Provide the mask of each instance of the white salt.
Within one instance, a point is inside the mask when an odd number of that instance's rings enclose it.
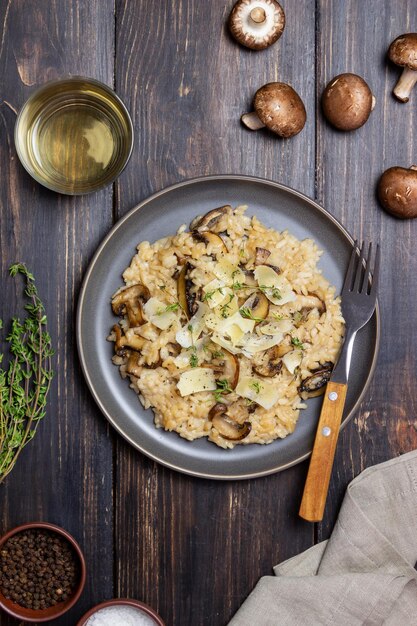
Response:
[[[129,606],[116,605],[103,608],[91,616],[86,623],[86,626],[155,626],[156,622],[150,617],[139,609]]]

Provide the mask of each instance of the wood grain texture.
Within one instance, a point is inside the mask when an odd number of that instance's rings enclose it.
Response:
[[[400,221],[388,215],[379,207],[375,193],[377,180],[384,170],[394,165],[410,166],[416,159],[416,92],[408,104],[400,104],[391,94],[400,70],[387,61],[386,55],[390,42],[403,32],[417,32],[417,18],[414,1],[405,0],[393,5],[385,0],[370,0],[365,3],[353,0],[341,3],[336,0],[321,0],[317,17],[317,95],[320,96],[326,84],[336,75],[343,72],[355,72],[366,79],[376,98],[376,106],[365,126],[351,133],[341,133],[329,127],[318,110],[317,139],[317,199],[346,226],[355,237],[381,243],[382,257],[380,297],[382,324],[382,339],[376,374],[358,414],[340,435],[324,522],[318,527],[318,539],[327,538],[331,532],[347,483],[366,467],[385,460],[417,447],[416,400],[414,378],[417,362],[417,330],[411,320],[416,318],[415,297],[417,282],[417,257],[414,244],[417,233],[417,221]]]
[[[71,626],[92,603],[113,595],[112,435],[91,398],[82,379],[76,353],[74,330],[74,310],[81,280],[92,252],[112,224],[112,189],[87,197],[69,198],[52,193],[35,183],[25,172],[17,159],[13,139],[15,113],[37,86],[50,79],[69,74],[87,74],[113,85],[114,23],[113,2],[106,0],[63,3],[58,0],[10,0],[0,4],[0,156],[1,170],[0,207],[0,278],[3,290],[0,315],[7,323],[13,313],[21,313],[22,300],[21,284],[8,277],[8,266],[16,260],[24,260],[36,276],[40,294],[45,303],[56,353],[54,367],[56,374],[52,387],[47,415],[41,424],[35,439],[23,452],[13,472],[0,488],[0,532],[26,521],[44,520],[62,525],[78,539],[84,550],[88,565],[86,590],[79,604],[57,623],[61,626]],[[17,622],[0,616],[2,626]]]
[[[130,109],[135,124],[136,142],[131,163],[117,183],[117,215],[121,215],[149,194],[182,179],[206,174],[238,173],[262,176],[283,182],[310,195],[314,195],[314,154],[315,120],[314,84],[315,4],[310,0],[298,1],[296,10],[288,11],[287,29],[278,43],[264,52],[252,52],[238,45],[230,36],[225,26],[233,2],[187,0],[154,3],[149,0],[135,3],[121,0],[116,3],[116,89]],[[277,475],[248,482],[215,483],[183,476],[157,466],[118,440],[117,453],[115,534],[118,558],[116,565],[119,595],[135,595],[157,608],[170,626],[212,626],[225,624],[245,598],[261,575],[271,574],[273,564],[310,546],[314,541],[313,528],[296,517],[305,469],[301,466]],[[241,127],[240,115],[251,108],[252,99],[259,86],[275,80],[289,82],[300,94],[306,104],[308,120],[304,131],[290,141],[282,141],[265,131],[253,133]],[[298,500],[287,495],[298,493]]]
[[[327,497],[341,421],[345,404],[347,389],[347,385],[330,381],[327,385],[319,418],[316,435],[302,498],[299,515],[304,519],[311,522],[320,522],[323,518]],[[327,434],[323,430],[327,428]],[[335,396],[333,400],[332,394]]]
[[[21,301],[19,285],[7,277],[7,267],[17,259],[25,260],[38,278],[40,292],[47,306],[57,353],[55,378],[48,414],[37,435],[0,491],[0,532],[29,519],[46,519],[63,525],[80,540],[88,561],[88,583],[80,604],[52,626],[72,626],[83,611],[98,601],[117,595],[141,598],[159,610],[169,626],[224,626],[262,574],[271,574],[273,565],[330,535],[347,483],[365,467],[417,447],[417,406],[414,377],[417,364],[417,330],[415,307],[417,275],[415,245],[417,221],[400,222],[382,212],[375,199],[375,184],[382,171],[390,166],[415,164],[415,93],[408,104],[400,104],[390,95],[399,73],[384,58],[390,42],[402,32],[417,31],[415,0],[394,3],[384,0],[285,0],[286,28],[279,42],[262,53],[241,48],[230,38],[225,25],[234,1],[152,0],[5,0],[0,3],[0,272],[2,288],[0,316],[8,319]],[[324,521],[315,528],[296,516],[307,469],[307,463],[273,476],[245,482],[216,482],[187,477],[158,466],[128,446],[106,426],[83,381],[76,356],[73,329],[75,305],[81,279],[94,250],[114,221],[151,193],[185,178],[216,173],[237,173],[265,176],[315,197],[356,236],[381,242],[383,254],[381,294],[383,337],[377,373],[359,412],[340,436]],[[114,187],[91,196],[70,198],[53,194],[32,181],[18,162],[12,141],[16,112],[37,84],[68,74],[90,75],[114,86],[132,113],[137,137],[131,162]],[[290,83],[301,94],[307,109],[307,125],[297,137],[283,142],[264,130],[254,134],[241,127],[239,116],[250,109],[254,92],[264,83],[276,80]],[[336,73],[357,72],[369,82],[378,104],[364,128],[347,135],[333,130],[322,117],[318,99],[325,85]],[[1,626],[17,623],[1,615]]]

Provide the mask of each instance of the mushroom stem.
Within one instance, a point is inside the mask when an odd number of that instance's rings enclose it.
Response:
[[[411,165],[409,169],[416,171],[417,171],[417,165]]]
[[[376,99],[374,95],[372,95],[371,111],[373,111],[375,107],[376,103]]]
[[[251,130],[258,130],[265,127],[265,126],[255,112],[250,112],[252,113],[248,113],[241,116],[241,121],[245,126]]]
[[[261,24],[265,22],[266,20],[266,13],[264,9],[260,7],[255,7],[255,8],[251,10],[250,15],[251,20],[255,23],[257,24]]]
[[[398,100],[404,103],[408,102],[410,93],[414,86],[417,81],[417,71],[411,69],[407,67],[405,67],[399,80],[393,90],[393,93]]]

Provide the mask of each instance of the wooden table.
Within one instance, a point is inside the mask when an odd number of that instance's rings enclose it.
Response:
[[[402,32],[417,31],[414,1],[366,0],[285,0],[287,25],[281,40],[265,52],[251,52],[234,43],[224,26],[234,0],[71,0],[3,0],[0,4],[0,158],[1,317],[7,321],[21,303],[20,287],[8,277],[7,266],[17,260],[25,261],[37,277],[40,293],[46,304],[56,351],[56,373],[47,414],[34,441],[27,447],[13,472],[0,488],[0,532],[29,520],[47,520],[65,526],[82,544],[88,564],[87,584],[81,601],[64,617],[53,624],[71,626],[91,605],[115,596],[139,598],[156,608],[170,626],[223,626],[233,614],[261,576],[271,574],[272,566],[330,535],[347,483],[364,468],[417,447],[416,391],[417,341],[417,256],[415,252],[417,221],[400,222],[382,212],[375,199],[375,184],[382,171],[392,165],[410,166],[415,160],[417,92],[407,105],[396,102],[390,94],[399,72],[385,61],[389,43]],[[74,325],[75,308],[82,277],[97,246],[116,220],[150,194],[180,180],[203,174],[238,173],[261,176],[284,183],[318,200],[356,236],[381,241],[384,258],[381,283],[383,331],[379,361],[374,380],[357,415],[344,431],[339,443],[325,520],[314,526],[296,516],[308,463],[269,477],[243,482],[217,482],[192,478],[161,467],[135,451],[108,426],[89,393],[80,370],[75,344]],[[115,185],[96,194],[72,198],[50,192],[29,178],[17,159],[12,135],[17,110],[39,84],[68,74],[93,76],[114,87],[132,113],[136,136],[132,160]],[[306,104],[308,121],[301,135],[283,142],[265,132],[252,133],[242,128],[238,117],[249,108],[256,88],[275,79],[293,84]],[[347,135],[335,131],[322,119],[318,100],[325,84],[338,72],[357,72],[369,82],[378,103],[366,126]],[[1,614],[0,622],[6,626],[16,622]]]

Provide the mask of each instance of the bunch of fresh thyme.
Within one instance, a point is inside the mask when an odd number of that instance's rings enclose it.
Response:
[[[33,276],[24,264],[18,263],[10,267],[11,276],[22,275],[26,283],[25,294],[30,301],[24,307],[28,315],[22,322],[16,317],[12,318],[10,334],[5,338],[9,345],[10,355],[9,365],[6,369],[0,368],[0,484],[12,470],[24,446],[34,437],[40,420],[44,417],[47,397],[53,375],[51,360],[53,353],[50,336],[46,330],[46,317],[43,305],[38,295]],[[0,354],[0,364],[4,355]],[[3,323],[0,319],[0,330]]]

